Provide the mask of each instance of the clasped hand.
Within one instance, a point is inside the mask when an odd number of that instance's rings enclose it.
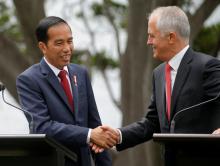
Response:
[[[91,148],[95,153],[99,153],[103,151],[104,149],[108,149],[113,147],[114,146],[118,143],[119,143],[120,138],[119,131],[118,133],[117,129],[114,129],[108,126],[99,126],[98,128],[92,129],[90,139],[90,144]]]

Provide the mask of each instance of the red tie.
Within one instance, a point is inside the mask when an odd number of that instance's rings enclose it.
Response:
[[[70,105],[70,108],[71,106],[73,113],[74,111],[74,107],[73,98],[71,93],[70,86],[68,80],[66,76],[67,75],[67,71],[65,70],[61,70],[59,74],[58,75],[61,80],[61,84],[63,88],[68,99],[68,101]]]
[[[171,99],[171,66],[167,63],[165,67],[165,71],[166,87],[166,100],[167,112],[167,116],[169,122],[170,120],[170,115]]]

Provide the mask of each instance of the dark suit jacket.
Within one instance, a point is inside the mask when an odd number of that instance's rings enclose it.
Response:
[[[189,47],[180,64],[176,77],[172,93],[171,102],[171,120],[176,113],[183,109],[214,97],[220,92],[220,61],[210,56],[201,53],[195,52]],[[122,133],[122,143],[117,146],[117,150],[122,150],[136,145],[146,141],[152,138],[153,133],[157,132],[168,133],[170,132],[170,124],[167,119],[166,115],[165,92],[165,63],[161,63],[153,72],[153,91],[150,104],[146,116],[142,120],[127,126],[120,129]],[[191,132],[211,132],[210,129],[202,128],[204,121],[196,121],[190,120],[190,126],[194,126],[193,122],[200,123],[197,129],[201,131],[191,131],[190,128],[182,131],[186,133],[190,131]],[[183,120],[187,122],[191,117],[190,113],[189,116]],[[188,124],[186,123],[181,128]],[[198,115],[197,118],[201,118]]]
[[[22,73],[17,78],[17,89],[22,107],[33,115],[34,125],[34,132],[47,134],[49,136],[60,142],[76,153],[77,153],[78,157],[82,159],[80,162],[82,166],[90,166],[90,158],[89,156],[90,152],[89,147],[86,142],[89,128],[94,128],[102,124],[97,109],[90,81],[86,70],[75,64],[68,64],[69,76],[73,92],[74,104],[75,110],[73,114],[64,91],[58,79],[43,59],[42,59],[40,63],[32,66]],[[98,166],[111,165],[111,161],[109,156],[105,150],[103,153],[96,155],[96,161]],[[74,76],[76,76],[78,82],[74,82]]]

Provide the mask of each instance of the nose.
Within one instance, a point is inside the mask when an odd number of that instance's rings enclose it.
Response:
[[[147,45],[152,45],[153,41],[151,37],[149,36],[148,35]]]
[[[65,52],[68,52],[73,50],[73,48],[72,44],[66,43],[63,48],[64,53]]]

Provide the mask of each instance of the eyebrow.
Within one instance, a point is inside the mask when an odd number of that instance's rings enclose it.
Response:
[[[56,39],[55,42],[65,41],[65,39]],[[66,40],[73,40],[73,37],[70,37]]]

